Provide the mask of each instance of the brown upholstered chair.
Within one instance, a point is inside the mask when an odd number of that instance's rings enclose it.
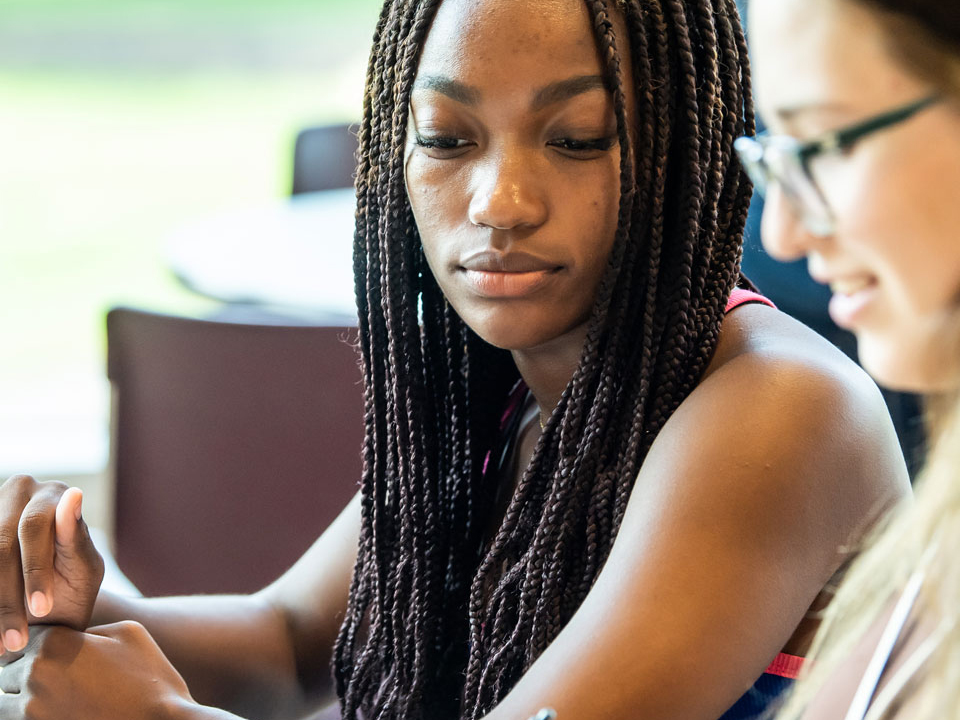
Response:
[[[355,328],[242,324],[176,317],[119,308],[107,314],[108,374],[114,389],[112,458],[115,480],[116,557],[121,568],[146,595],[253,591],[273,580],[300,556],[344,507],[357,489],[361,468],[360,453],[363,435],[361,378],[354,346]]]

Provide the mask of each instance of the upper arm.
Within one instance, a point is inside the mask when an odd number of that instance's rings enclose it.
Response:
[[[258,594],[282,615],[289,635],[301,684],[311,692],[325,692],[330,679],[329,669],[334,645],[346,610],[352,573],[357,555],[360,527],[360,497],[359,492],[325,532],[297,562],[282,577]]]
[[[589,718],[630,717],[715,719],[749,688],[787,641],[811,603],[842,560],[842,550],[867,516],[906,491],[905,471],[881,401],[871,385],[817,365],[758,353],[736,358],[706,378],[683,403],[658,436],[639,473],[622,526],[608,560],[595,585],[571,621],[489,718],[525,718],[542,705],[553,705],[561,717]]]

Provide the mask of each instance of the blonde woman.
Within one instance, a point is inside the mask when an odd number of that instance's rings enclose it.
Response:
[[[125,599],[100,593],[97,562],[65,539],[77,529],[77,495],[21,477],[0,488],[0,622],[7,650],[22,650],[27,630],[23,596],[38,609],[31,620],[74,627],[30,630],[27,654],[0,673],[0,718],[128,719],[299,718],[337,692],[345,720],[522,720],[550,705],[562,720],[755,718],[755,708],[789,682],[812,628],[804,616],[844,559],[836,550],[880,508],[906,493],[906,476],[890,422],[873,382],[821,339],[760,301],[737,308],[742,225],[750,195],[733,154],[733,141],[752,127],[744,41],[732,0],[417,0],[387,0],[373,49],[360,147],[355,265],[367,416],[361,493],[301,561],[256,596]]]
[[[851,570],[829,611],[805,675],[780,718],[960,719],[960,509],[960,429],[956,397],[960,384],[960,121],[960,7],[952,0],[753,0],[750,18],[759,106],[771,130],[770,136],[737,141],[740,157],[768,196],[763,221],[764,243],[780,259],[806,257],[811,275],[833,289],[830,311],[835,322],[857,333],[861,362],[881,382],[894,388],[922,391],[931,398],[931,453],[916,503],[900,511]]]

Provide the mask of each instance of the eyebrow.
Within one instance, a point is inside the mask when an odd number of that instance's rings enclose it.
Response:
[[[583,75],[548,84],[535,92],[531,104],[532,111],[540,110],[550,105],[570,99],[578,95],[597,89],[607,91],[608,87],[604,78],[598,75]],[[429,90],[437,92],[465,105],[474,106],[480,103],[481,93],[475,88],[445,76],[429,75],[417,79],[413,89]]]
[[[413,87],[414,91],[418,89],[435,91],[463,104],[473,106],[480,103],[480,92],[474,88],[444,76],[425,76],[417,79]]]
[[[589,75],[575,77],[552,83],[542,88],[535,93],[532,103],[532,109],[539,110],[547,106],[570,99],[578,95],[594,90],[608,90],[605,80],[600,75]]]

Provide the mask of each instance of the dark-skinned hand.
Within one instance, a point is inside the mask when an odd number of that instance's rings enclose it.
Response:
[[[22,653],[7,654],[2,662],[9,662],[0,674],[0,720],[153,720],[158,717],[167,717],[171,708],[193,703],[183,679],[170,663],[143,626],[134,622],[121,622],[80,632],[60,626],[34,627],[29,643]]]
[[[28,625],[62,625],[75,630],[84,630],[89,623],[104,571],[103,560],[91,541],[87,526],[82,518],[82,491],[59,482],[39,482],[27,475],[15,475],[0,486],[0,651],[18,651],[25,647],[29,634]]]

